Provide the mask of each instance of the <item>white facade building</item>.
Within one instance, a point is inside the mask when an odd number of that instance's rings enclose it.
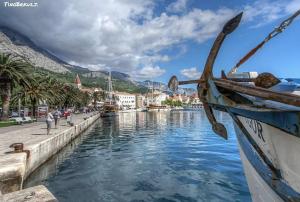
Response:
[[[163,101],[164,101],[169,98],[169,97],[170,96],[165,93],[160,92],[158,91],[154,91],[152,95],[152,93],[148,93],[146,98],[148,105],[152,105],[161,106]]]
[[[136,107],[136,95],[123,92],[117,92],[113,95],[115,95],[116,101],[120,109],[135,109]]]
[[[146,105],[146,100],[145,96],[138,94],[136,96],[136,109],[140,109],[145,107]]]

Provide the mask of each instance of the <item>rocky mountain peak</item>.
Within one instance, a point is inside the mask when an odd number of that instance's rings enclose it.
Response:
[[[69,69],[65,66],[69,65],[47,51],[41,48],[36,45],[27,37],[13,30],[6,27],[0,27],[0,53],[9,53],[21,57],[28,59],[33,65],[55,72],[66,73],[64,72],[69,72]]]

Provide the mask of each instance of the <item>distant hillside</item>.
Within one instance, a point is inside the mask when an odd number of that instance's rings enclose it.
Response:
[[[89,71],[85,73],[84,73],[81,75],[87,78],[107,78],[107,77],[109,73],[108,71],[103,71],[99,70],[101,71]],[[112,78],[128,81],[132,81],[131,77],[130,76],[130,75],[123,73],[115,71],[113,71],[111,72]]]
[[[166,83],[153,81],[148,80],[143,81],[138,82],[137,81],[138,85],[143,86],[149,89],[160,90],[165,92],[169,94],[171,94],[171,93],[168,88]],[[177,93],[189,95],[191,95],[197,92],[195,89],[191,88],[182,88],[180,86]]]
[[[139,86],[140,85],[146,87],[150,89],[152,89],[152,88],[156,90],[168,90],[167,87],[167,85],[161,82],[159,82],[148,80],[144,80],[146,81],[141,81],[137,82]]]
[[[51,71],[64,73],[69,71],[65,63],[55,56],[51,54],[47,51],[37,46],[27,37],[15,31],[5,27],[0,27],[0,52],[8,53],[28,59],[31,63],[38,67],[50,70]]]
[[[68,82],[73,82],[76,74],[80,75],[83,85],[90,87],[100,87],[106,90],[107,86],[107,82],[108,71],[92,71],[86,68],[83,68],[79,66],[71,65],[61,59],[48,51],[40,47],[36,44],[30,39],[26,36],[16,31],[6,27],[0,27],[0,53],[9,53],[23,58],[30,61],[34,65],[41,68],[40,71],[44,71],[57,77]],[[146,92],[147,89],[143,86],[141,86],[134,82],[128,74],[123,73],[115,71],[112,71],[112,75],[114,87],[115,90],[128,92],[135,93]]]

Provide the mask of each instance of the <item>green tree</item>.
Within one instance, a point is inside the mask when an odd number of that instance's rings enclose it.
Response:
[[[29,77],[28,80],[27,85],[23,86],[19,86],[15,92],[14,91],[14,95],[12,99],[12,104],[16,106],[16,104],[20,98],[21,102],[22,101],[23,106],[29,105],[31,106],[32,114],[35,118],[37,106],[43,102],[49,105],[55,106],[59,106],[64,97],[63,88],[63,84],[51,76],[40,73],[34,73],[29,80]]]
[[[28,82],[26,78],[28,74],[28,69],[32,67],[29,63],[19,58],[15,57],[10,54],[6,54],[2,53],[1,55],[0,53],[0,91],[2,106],[2,111],[1,120],[7,120],[9,116],[9,111],[12,92],[13,88],[18,84],[26,86]]]
[[[94,91],[92,94],[92,96],[94,108],[96,108],[97,102],[98,101],[100,101],[100,92],[98,91]]]
[[[23,90],[21,92],[21,96],[26,101],[30,103],[32,108],[32,114],[35,118],[36,116],[36,110],[39,104],[44,101],[48,103],[50,102],[54,102],[55,97],[52,97],[55,93],[51,87],[50,88],[51,84],[48,77],[44,78],[40,75],[36,75],[29,81],[29,85],[24,86]]]
[[[182,102],[177,100],[178,101],[174,101],[170,99],[166,99],[165,102],[164,100],[162,104],[164,105],[173,106],[171,107],[176,106],[174,107],[178,106],[182,106]]]
[[[81,99],[80,97],[81,104],[82,106],[86,106],[90,103],[91,99],[91,95],[87,92],[83,92],[85,93],[81,93]]]
[[[66,84],[64,84],[63,89],[64,96],[62,100],[62,106],[64,106],[66,108],[75,106],[79,107],[82,106],[82,99],[81,101],[82,95],[83,93],[77,88],[72,85]]]

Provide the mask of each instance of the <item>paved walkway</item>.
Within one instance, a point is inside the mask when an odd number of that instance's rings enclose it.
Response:
[[[52,124],[52,128],[50,132],[50,135],[46,135],[46,123],[44,122],[37,122],[29,124],[25,124],[21,125],[0,128],[0,158],[8,151],[12,151],[12,149],[8,147],[14,143],[23,143],[26,150],[26,146],[32,145],[47,139],[51,137],[51,134],[55,134],[60,132],[70,127],[64,118],[61,118],[59,122],[58,127],[56,130],[54,127],[54,121]],[[93,113],[91,113],[86,115],[82,114],[73,115],[73,121],[75,125],[83,121],[84,117],[93,115]]]

